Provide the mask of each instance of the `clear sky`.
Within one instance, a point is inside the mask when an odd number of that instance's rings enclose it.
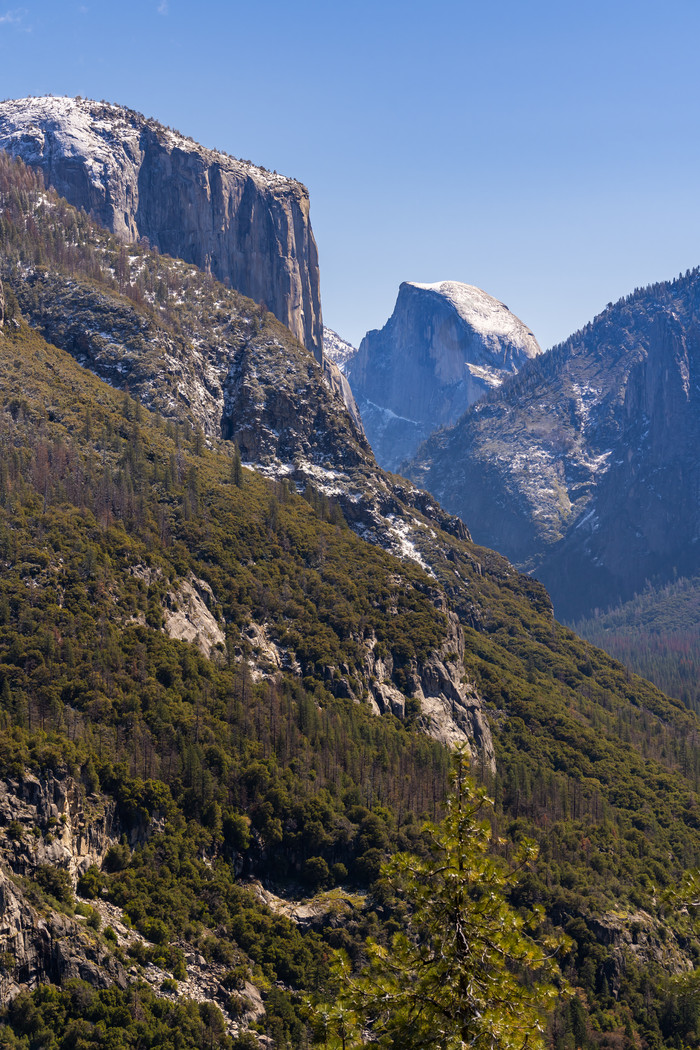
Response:
[[[435,0],[432,5],[405,0],[356,0],[344,4],[326,0],[108,0],[27,0],[12,7],[0,0],[0,98],[54,93],[122,102],[211,146],[296,177],[309,186],[313,229],[319,246],[324,320],[355,344],[368,328],[381,327],[391,313],[400,281],[459,280],[478,285],[502,300],[530,326],[544,348],[560,340],[635,286],[667,278],[700,263],[700,0],[585,0]]]

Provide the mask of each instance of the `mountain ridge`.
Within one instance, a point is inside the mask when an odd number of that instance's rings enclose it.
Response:
[[[473,407],[453,427],[431,437],[405,468],[408,475],[472,525],[478,539],[501,550],[523,569],[535,573],[550,589],[560,616],[573,619],[596,607],[607,608],[643,589],[646,579],[662,583],[676,573],[689,575],[697,571],[698,514],[694,499],[696,470],[700,274],[696,269],[674,280],[639,290],[609,307],[585,328],[529,365]]]
[[[308,190],[294,180],[202,146],[172,130],[127,108],[88,100],[47,96],[0,102],[0,147],[42,172],[46,182],[77,207],[82,207],[126,244],[144,238],[165,253],[188,260],[270,309],[321,362],[323,349],[318,254],[310,224]]]

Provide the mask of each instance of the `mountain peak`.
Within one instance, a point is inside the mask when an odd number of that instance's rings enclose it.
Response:
[[[393,313],[382,330],[368,332],[355,355],[348,360],[346,371],[361,412],[367,436],[380,463],[392,471],[415,452],[421,442],[435,429],[455,422],[471,404],[542,351],[531,331],[501,302],[475,286],[455,281],[431,283],[402,282]]]
[[[200,267],[273,312],[316,357],[322,362],[322,330],[318,255],[310,223],[308,191],[300,182],[200,145],[186,136],[126,107],[80,98],[41,96],[0,102],[0,148],[42,172],[45,182],[76,207],[82,208],[126,243],[145,238],[162,252]]]
[[[483,338],[486,344],[500,349],[504,339],[518,347],[525,358],[533,358],[542,352],[533,334],[516,315],[511,312],[505,304],[474,285],[449,280],[432,283],[404,282],[407,287],[441,296],[449,304],[453,307],[461,319]]]

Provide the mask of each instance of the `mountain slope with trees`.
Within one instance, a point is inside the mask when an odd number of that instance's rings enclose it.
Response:
[[[367,934],[385,945],[402,923],[401,910],[377,877],[390,853],[425,851],[421,819],[441,817],[450,755],[444,743],[427,735],[436,681],[489,720],[479,741],[472,722],[473,769],[496,797],[493,823],[506,861],[525,832],[540,841],[540,860],[511,896],[514,907],[542,906],[544,928],[562,927],[574,941],[561,966],[579,992],[551,1021],[551,1043],[564,1050],[573,1025],[579,1046],[594,1047],[606,1039],[689,1040],[695,1016],[676,1002],[667,975],[692,963],[696,944],[663,902],[663,891],[700,860],[698,720],[688,711],[555,622],[545,590],[494,553],[474,545],[453,520],[363,458],[357,467],[392,499],[427,537],[425,568],[410,549],[402,559],[358,536],[344,518],[358,491],[336,476],[334,493],[246,468],[233,442],[186,421],[182,403],[167,417],[100,379],[27,322],[36,316],[58,333],[69,329],[72,309],[101,301],[162,333],[161,320],[97,271],[89,278],[80,257],[100,234],[85,224],[79,243],[62,228],[83,220],[68,208],[36,240],[29,175],[15,166],[3,185],[16,202],[2,213],[5,321],[0,333],[0,773],[14,798],[28,777],[71,779],[115,813],[115,841],[101,864],[82,873],[77,886],[30,865],[37,833],[48,850],[56,847],[56,816],[31,825],[13,817],[3,827],[3,871],[37,917],[75,912],[74,889],[81,908],[116,907],[142,939],[127,949],[89,925],[83,942],[110,951],[132,980],[158,972],[158,994],[168,996],[194,953],[220,977],[226,1022],[271,1035],[275,1047],[300,1046],[308,1038],[305,993],[325,994],[329,948],[344,948],[359,966]],[[71,985],[59,992],[37,991],[30,999],[37,1032],[50,1028],[53,1009],[77,1026],[119,1008],[152,1026],[179,1024],[217,1046],[245,1036],[221,1029],[206,1009],[183,1019],[136,986],[109,996]],[[264,317],[246,352],[273,376],[281,339],[275,322]],[[269,894],[265,904],[250,877],[282,897],[313,896],[310,922],[293,922]],[[324,456],[360,440],[336,408]],[[21,1026],[30,1004],[5,1013],[5,1041],[35,1038]],[[252,329],[259,307],[241,299],[237,323]],[[54,256],[25,263],[53,229]],[[287,356],[291,384],[313,358]],[[160,365],[149,373],[148,403],[155,406]],[[251,987],[258,990],[266,1013],[254,1016]],[[494,741],[495,767],[486,748],[486,728]],[[133,346],[134,370],[146,367]],[[187,640],[182,619],[197,629]],[[64,267],[54,261],[67,244]]]
[[[610,653],[613,657],[654,683],[668,695],[679,698],[694,711],[700,710],[700,581],[696,578],[682,578],[658,588],[649,587],[628,602],[595,617],[578,621],[573,627],[579,635]]]
[[[698,572],[698,447],[700,340],[700,270],[695,269],[671,281],[641,289],[612,305],[567,341],[524,366],[519,374],[471,408],[455,426],[433,435],[407,467],[408,474],[467,522],[478,540],[497,549],[542,580],[549,589],[558,615],[569,621],[608,608],[641,592],[648,582],[655,586]]]

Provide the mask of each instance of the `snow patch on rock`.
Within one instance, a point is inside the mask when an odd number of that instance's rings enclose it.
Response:
[[[447,301],[467,324],[482,337],[487,344],[492,344],[497,348],[504,339],[516,344],[526,357],[532,358],[540,354],[541,350],[532,332],[503,303],[476,286],[454,281],[444,281],[425,284],[414,282],[407,282],[413,287],[439,295]]]
[[[336,332],[324,325],[323,332],[324,357],[335,363],[343,374],[345,374],[349,362],[357,353],[357,348],[344,339]]]

